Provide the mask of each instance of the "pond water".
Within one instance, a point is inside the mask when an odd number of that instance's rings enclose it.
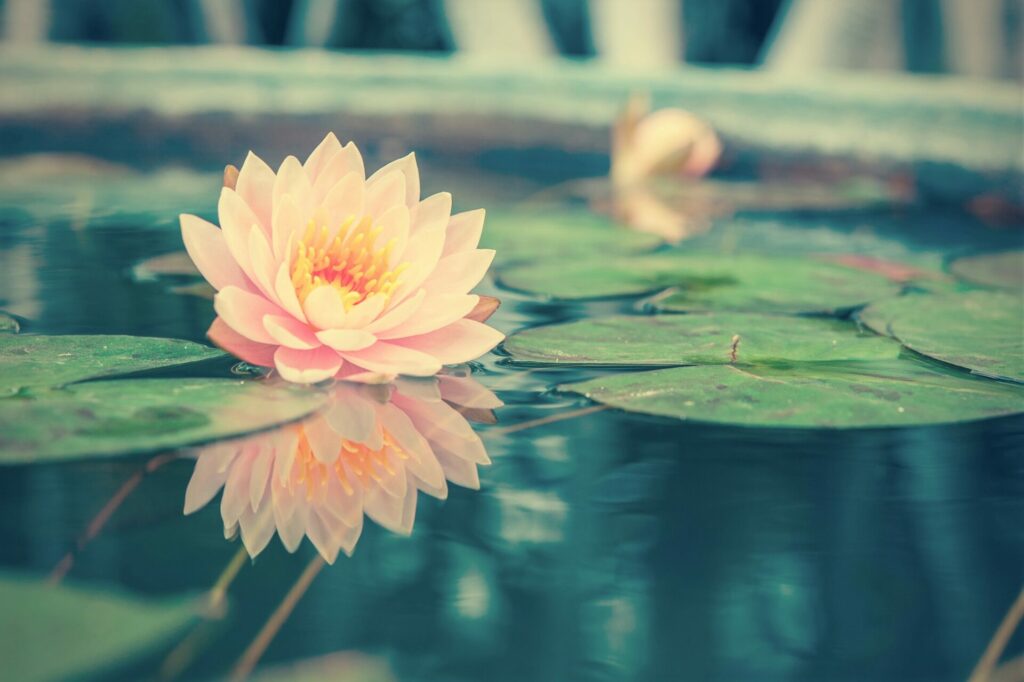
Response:
[[[585,410],[595,404],[555,386],[607,373],[609,369],[518,367],[500,350],[473,364],[472,377],[504,402],[490,421],[487,407],[468,412],[493,464],[479,467],[480,490],[451,485],[445,502],[421,494],[409,538],[368,521],[353,555],[322,569],[260,660],[268,668],[341,651],[324,679],[466,680],[965,679],[1021,586],[1024,569],[1024,417],[1014,416],[929,427],[852,429],[762,428],[682,421],[611,409]],[[213,218],[219,176],[212,164],[138,169],[78,160],[83,169],[37,158],[6,161],[0,237],[0,307],[19,318],[22,334],[126,334],[202,341],[214,315],[209,299],[175,291],[188,277],[139,275],[139,262],[181,248],[175,215],[188,210]],[[57,573],[67,584],[112,587],[155,598],[197,593],[211,588],[239,550],[239,540],[226,541],[218,500],[187,516],[181,512],[194,465],[192,457],[154,459],[151,452],[117,458],[5,467],[0,474],[0,566],[41,577]],[[959,255],[1021,246],[1020,223],[993,226],[961,205],[906,193],[908,171],[795,159],[745,159],[677,200],[697,237],[675,248],[751,249],[783,255],[821,250],[939,266]],[[229,588],[223,613],[107,666],[95,679],[216,679],[230,671],[315,555],[308,540],[292,555],[274,538],[254,562],[245,561]],[[463,158],[421,155],[425,190],[452,190],[457,208],[489,207],[489,221],[517,211],[586,211],[586,199],[608,195],[601,181],[572,182],[607,171],[606,157],[541,148],[480,150]],[[490,323],[504,332],[609,314],[647,314],[639,296],[566,303],[505,288],[489,279],[479,291],[503,301]],[[156,371],[159,376],[234,376],[231,361],[213,360],[196,369]],[[383,156],[402,144],[392,140],[368,145]],[[100,142],[89,152],[118,160]],[[1020,653],[1024,635],[1017,633],[1008,652]],[[175,157],[203,156],[199,143]]]

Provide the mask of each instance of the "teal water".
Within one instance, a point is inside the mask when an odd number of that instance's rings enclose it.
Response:
[[[866,680],[965,679],[1017,593],[1024,573],[1024,419],[1017,417],[929,428],[834,431],[754,429],[684,423],[607,410],[506,433],[502,428],[587,407],[585,400],[552,388],[586,375],[576,370],[516,370],[498,351],[475,364],[474,377],[504,400],[495,425],[477,425],[494,465],[481,468],[479,492],[453,486],[445,502],[421,496],[412,536],[403,539],[369,522],[353,556],[323,570],[262,658],[267,667],[339,651],[357,651],[377,659],[400,680]],[[139,281],[132,273],[137,262],[181,247],[174,216],[187,209],[210,215],[219,179],[206,164],[198,170],[147,169],[148,174],[108,177],[91,166],[82,182],[50,187],[46,170],[19,180],[26,189],[5,193],[0,218],[0,307],[20,317],[23,333],[129,334],[202,340],[214,313],[208,300],[173,292],[173,277]],[[224,540],[217,502],[186,518],[181,509],[193,462],[179,458],[144,476],[94,539],[75,549],[99,509],[150,459],[146,456],[58,465],[4,467],[0,472],[0,566],[46,576],[72,551],[68,582],[117,586],[142,595],[166,596],[208,589],[231,559],[237,546]],[[734,216],[715,215],[705,241],[764,238],[773,246],[811,233],[856,245],[868,225],[898,252],[935,259],[1021,244],[1019,225],[991,227],[958,206],[924,197],[907,205],[790,210],[753,203]],[[552,185],[603,171],[605,159],[538,148],[481,152],[461,158],[423,155],[424,192],[451,189],[459,209],[535,202],[538,191],[557,202],[580,201]],[[206,625],[182,679],[218,679],[228,671],[314,555],[308,541],[291,555],[276,540],[231,584],[226,615]],[[569,305],[546,302],[486,284],[481,291],[504,300],[492,323],[504,332],[600,313],[635,311],[636,299]],[[97,679],[152,679],[180,638],[133,660],[117,661]],[[741,162],[732,179],[766,181],[778,165]],[[1021,653],[1024,636],[1018,633],[1007,651]],[[229,376],[230,362],[212,369]]]

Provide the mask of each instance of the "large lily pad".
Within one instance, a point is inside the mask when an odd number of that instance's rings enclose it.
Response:
[[[545,262],[508,269],[500,274],[499,281],[509,287],[558,299],[583,299],[633,295],[665,290],[672,290],[656,299],[656,308],[675,311],[734,310],[760,312],[828,312],[856,307],[876,299],[891,297],[899,291],[899,286],[876,274],[811,259],[772,258],[748,255],[730,255],[671,252],[624,258],[598,258],[582,260]]]
[[[16,393],[23,388],[46,386],[58,386],[87,379],[110,376],[163,367],[224,356],[222,352],[213,348],[183,340],[110,335],[29,336],[25,335],[0,335],[0,397]]]
[[[618,225],[607,218],[583,209],[552,208],[548,210],[499,209],[488,211],[481,243],[482,247],[496,249],[499,264],[554,258],[558,259],[594,255],[638,253],[656,248],[663,242],[656,236],[638,233]]]
[[[66,586],[51,586],[31,577],[3,572],[0,576],[0,631],[0,668],[5,679],[27,682],[79,678],[89,674],[96,674],[150,652],[183,630],[196,616],[195,600],[179,598],[159,601],[145,600],[110,591]]]
[[[922,360],[901,359],[858,363],[811,363],[741,366],[737,365],[684,367],[620,374],[567,385],[562,387],[619,409],[688,420],[760,427],[841,428],[908,426],[975,420],[1024,411],[1024,391],[1014,385],[990,381],[932,367]]]
[[[516,362],[531,364],[630,366],[674,366],[696,364],[727,364],[733,362],[871,360],[896,358],[901,350],[898,344],[873,334],[859,333],[854,324],[830,319],[737,313],[683,315],[623,316],[589,319],[526,330],[510,337],[503,346]]]
[[[951,266],[952,272],[963,280],[979,285],[1013,289],[1019,292],[1024,285],[1024,250],[1011,250],[995,253],[961,258],[953,262]]]
[[[323,393],[308,387],[253,381],[201,379],[129,379],[89,382],[0,400],[0,465],[65,460],[91,456],[112,456],[138,452],[175,449],[187,445],[250,433],[302,418],[321,406],[325,399]]]
[[[974,291],[940,295],[909,295],[875,303],[860,313],[862,322],[879,333],[891,335],[913,350],[944,362],[964,367],[982,375],[1024,381],[1024,299],[1020,295],[991,291]]]

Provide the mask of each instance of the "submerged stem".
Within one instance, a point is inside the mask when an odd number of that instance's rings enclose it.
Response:
[[[609,405],[596,405],[560,413],[499,428],[489,430],[481,434],[482,437],[499,436],[569,419],[584,416],[604,410],[609,409]]]
[[[73,566],[76,557],[92,540],[96,538],[115,513],[146,476],[154,472],[168,462],[175,459],[180,455],[172,453],[159,455],[151,459],[124,482],[87,525],[85,529],[77,538],[73,548],[68,551],[56,565],[51,572],[48,579],[49,584],[56,585],[61,582]]]
[[[159,680],[169,680],[177,678],[191,663],[195,658],[208,625],[209,617],[217,613],[230,586],[244,565],[248,553],[243,544],[238,550],[223,570],[207,594],[207,617],[193,628],[164,659],[159,670]]]
[[[267,648],[292,612],[315,578],[326,563],[322,556],[318,554],[306,567],[300,576],[235,665],[229,678],[233,682],[239,682],[246,679],[251,673]]]
[[[993,670],[1001,655],[1017,626],[1024,617],[1024,587],[1006,614],[971,674],[968,682],[983,682],[990,679]]]

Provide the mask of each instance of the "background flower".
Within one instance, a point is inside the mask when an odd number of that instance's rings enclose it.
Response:
[[[252,364],[275,368],[288,381],[310,383],[336,376],[359,377],[367,372],[388,375],[433,375],[444,365],[468,361],[485,353],[502,340],[503,334],[468,317],[480,299],[470,292],[484,276],[494,256],[493,250],[477,249],[484,222],[483,209],[451,215],[452,197],[445,191],[420,200],[419,172],[413,153],[386,165],[366,179],[362,157],[353,143],[344,146],[330,133],[303,164],[289,155],[276,172],[251,152],[240,169],[234,188],[223,187],[218,207],[220,229],[194,215],[181,215],[182,234],[187,251],[202,274],[218,292],[214,301],[217,317],[207,334],[216,344]]]

